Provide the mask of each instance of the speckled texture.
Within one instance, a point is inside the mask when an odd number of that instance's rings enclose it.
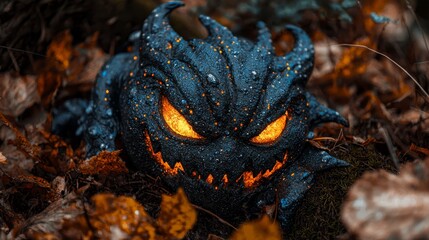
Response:
[[[88,157],[101,151],[116,149],[115,140],[118,136],[133,165],[137,168],[162,178],[173,188],[182,186],[192,202],[225,218],[258,213],[264,206],[275,203],[278,196],[279,210],[279,219],[285,229],[288,225],[295,208],[312,183],[314,172],[337,166],[346,166],[345,162],[334,158],[326,152],[314,148],[305,141],[310,138],[314,127],[323,122],[337,122],[347,126],[346,121],[336,112],[319,104],[304,88],[313,68],[314,49],[311,41],[304,31],[297,27],[289,25],[285,27],[295,36],[295,47],[284,57],[275,56],[271,43],[271,35],[263,23],[259,24],[259,37],[255,43],[235,37],[228,29],[206,16],[201,16],[200,20],[210,33],[206,39],[185,40],[171,28],[168,18],[170,12],[183,4],[179,2],[170,2],[157,7],[143,24],[139,52],[116,55],[104,66],[98,76],[91,103],[87,110],[86,134]],[[196,140],[180,137],[169,129],[162,117],[160,100],[162,96],[167,97],[173,106],[178,109],[203,139]],[[287,124],[279,139],[269,144],[259,145],[249,141],[273,121],[288,111]],[[263,178],[251,187],[244,187],[242,175],[245,171],[253,172],[254,176],[272,169],[277,161],[285,161],[284,165],[268,178]],[[175,175],[164,172],[160,165],[152,158],[156,154],[171,166],[180,161],[184,170]],[[205,181],[210,173],[213,177],[212,185]],[[221,180],[224,174],[228,175],[228,184]]]

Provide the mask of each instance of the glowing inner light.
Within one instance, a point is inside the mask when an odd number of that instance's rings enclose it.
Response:
[[[250,139],[252,143],[262,144],[266,144],[271,143],[277,140],[281,135],[286,126],[286,124],[288,117],[288,113],[286,110],[286,113],[281,116],[277,119],[269,124],[260,134]]]
[[[212,184],[213,182],[213,176],[210,174],[209,174],[206,180],[207,183]]]
[[[235,181],[238,182],[242,179],[243,179],[243,183],[246,188],[249,188],[255,186],[258,182],[264,178],[268,178],[278,170],[282,168],[285,163],[286,163],[288,158],[288,154],[286,153],[283,158],[282,162],[276,160],[276,164],[272,167],[274,168],[265,171],[264,173],[260,172],[259,172],[255,177],[251,171],[246,171]]]
[[[184,116],[175,108],[173,107],[166,97],[162,96],[161,103],[161,108],[162,106],[161,112],[164,119],[164,120],[170,129],[175,133],[183,137],[195,139],[203,139],[203,137],[196,132],[195,131],[192,126],[188,123]]]
[[[176,175],[180,171],[184,172],[184,169],[181,163],[180,162],[176,162],[173,168],[166,162],[163,160],[161,152],[157,152],[156,154],[153,148],[148,131],[145,134],[145,141],[148,151],[153,159],[160,165],[165,172],[166,173],[172,175]]]

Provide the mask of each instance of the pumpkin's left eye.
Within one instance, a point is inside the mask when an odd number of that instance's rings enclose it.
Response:
[[[277,119],[269,124],[264,130],[260,132],[260,134],[250,139],[250,142],[258,144],[269,144],[275,142],[282,134],[284,129],[285,129],[288,116],[287,112],[281,116]]]
[[[161,101],[161,113],[163,117],[165,122],[167,125],[174,133],[183,137],[195,139],[205,139],[200,135],[198,134],[188,122],[182,114],[173,106],[172,105],[166,97],[162,96]]]

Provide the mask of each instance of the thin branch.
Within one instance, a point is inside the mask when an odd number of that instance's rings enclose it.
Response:
[[[400,167],[399,160],[395,152],[395,150],[392,142],[390,137],[387,132],[382,126],[381,128],[380,126],[379,131],[382,135],[385,141],[392,159],[393,162],[397,170],[399,171]]]
[[[429,49],[427,41],[426,36],[415,12],[414,11],[413,7],[412,7],[410,2],[407,0],[405,0],[406,5],[408,9],[411,13],[414,18],[417,25],[422,35],[425,46],[428,53],[429,53]]]
[[[4,48],[5,49],[14,51],[19,52],[28,53],[38,56],[42,57],[47,58],[47,56],[36,52],[28,51],[16,48],[6,46],[2,45],[0,45],[0,48]]]
[[[235,230],[236,230],[238,229],[231,224],[225,220],[221,218],[217,215],[210,211],[199,206],[192,204],[193,207],[206,213],[210,215],[211,215],[219,220],[219,221]]]

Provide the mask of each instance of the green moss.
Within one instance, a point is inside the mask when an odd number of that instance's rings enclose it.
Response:
[[[348,190],[355,181],[366,171],[383,168],[391,171],[395,171],[395,167],[391,161],[376,151],[372,145],[364,147],[355,145],[351,145],[341,151],[333,151],[333,155],[350,163],[351,167],[334,169],[316,175],[314,186],[309,190],[297,211],[292,227],[286,235],[286,239],[333,239],[337,236],[346,232],[346,231],[340,220],[340,215],[341,205],[346,195]]]

